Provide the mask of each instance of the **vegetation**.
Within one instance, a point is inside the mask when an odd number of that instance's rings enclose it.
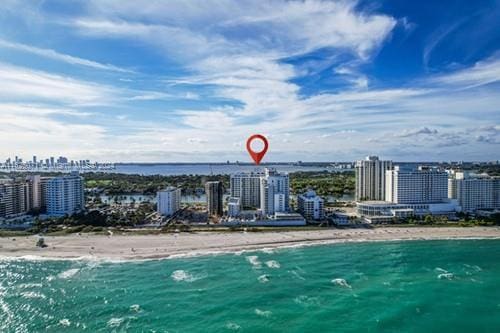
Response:
[[[334,195],[339,196],[344,194],[353,193],[355,188],[355,181],[354,172],[339,172],[333,173],[325,171],[323,172],[298,172],[290,174],[291,190],[293,194],[300,194],[305,192],[309,188],[314,189],[318,195],[323,196]]]

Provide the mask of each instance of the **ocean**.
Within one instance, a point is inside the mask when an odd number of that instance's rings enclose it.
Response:
[[[446,241],[421,241],[353,243],[256,251],[152,261],[130,262],[0,260],[0,332],[495,332],[500,332],[500,240],[450,240]]]

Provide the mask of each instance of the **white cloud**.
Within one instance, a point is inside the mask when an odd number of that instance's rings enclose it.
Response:
[[[91,105],[108,103],[116,92],[113,88],[88,82],[77,80],[67,77],[10,65],[4,63],[0,63],[0,82],[2,82],[2,87],[0,90],[0,100],[22,100],[23,102],[37,100],[49,100],[59,103],[63,102],[82,105],[86,104]]]
[[[133,71],[115,66],[110,64],[105,64],[94,61],[73,56],[57,52],[57,51],[50,49],[39,48],[24,44],[11,42],[6,40],[0,39],[0,47],[13,49],[19,51],[31,53],[40,56],[55,60],[64,62],[73,65],[79,65],[89,67],[96,69],[105,70],[115,71],[125,73],[133,73]]]

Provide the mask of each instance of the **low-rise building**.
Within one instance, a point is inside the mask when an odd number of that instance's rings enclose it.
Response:
[[[308,220],[323,220],[325,216],[324,211],[324,201],[321,197],[317,196],[313,190],[308,190],[307,192],[298,196],[297,199],[298,211]]]

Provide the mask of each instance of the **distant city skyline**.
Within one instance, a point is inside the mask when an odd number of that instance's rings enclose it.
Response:
[[[69,160],[87,159],[104,162],[252,162],[244,147],[248,135],[260,133],[268,137],[270,148],[263,162],[355,161],[372,154],[392,161],[492,161],[500,158],[500,2],[495,0],[398,2],[378,1],[151,1],[146,4],[129,0],[24,1],[6,0],[0,4],[0,162],[16,155],[31,159],[33,155],[48,157],[67,156]]]

